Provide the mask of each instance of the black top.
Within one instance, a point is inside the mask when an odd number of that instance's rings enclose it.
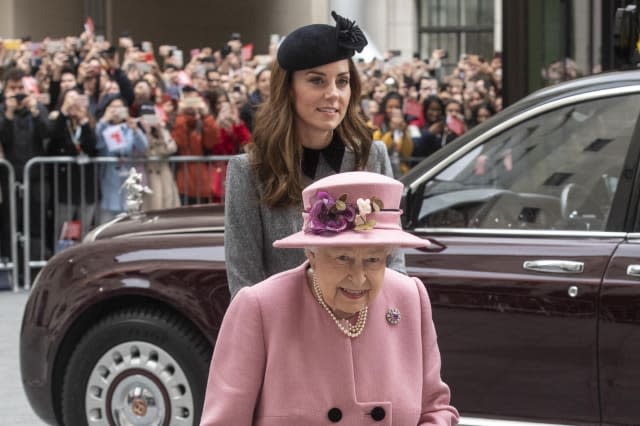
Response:
[[[314,179],[319,158],[322,154],[326,161],[336,173],[339,173],[341,166],[345,150],[345,146],[335,132],[331,143],[325,148],[318,150],[303,147],[302,170],[307,177]]]

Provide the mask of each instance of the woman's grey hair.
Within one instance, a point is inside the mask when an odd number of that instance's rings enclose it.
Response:
[[[308,253],[310,253],[317,254],[320,249],[319,247],[315,246],[304,247],[305,256],[306,254],[308,257]],[[387,255],[391,255],[394,251],[398,249],[398,248],[399,247],[390,245],[388,246],[384,246],[387,252]]]

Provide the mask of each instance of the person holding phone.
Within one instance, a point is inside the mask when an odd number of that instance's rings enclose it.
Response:
[[[62,92],[61,99],[62,104],[56,117],[51,122],[51,137],[46,153],[51,156],[92,157],[97,156],[97,140],[95,130],[95,123],[88,110],[88,96],[80,93],[76,87]],[[86,233],[93,223],[95,208],[98,196],[95,189],[97,176],[95,164],[70,163],[61,165],[58,170],[58,174],[54,178],[57,182],[57,192],[53,194],[54,198],[54,235],[59,235],[65,221],[76,219],[81,221],[82,236]],[[84,176],[84,182],[81,182],[81,176]]]
[[[456,137],[461,135],[465,133],[467,129],[465,121],[465,117],[463,111],[463,104],[455,99],[449,99],[445,104],[445,111],[446,119],[445,119],[449,132],[451,133]]]
[[[417,137],[420,131],[414,126],[409,125],[408,121],[403,112],[403,97],[397,92],[390,92],[382,99],[381,110],[383,111],[384,117],[380,127],[374,131],[373,140],[381,140],[385,143],[390,157],[394,175],[397,178],[407,173],[409,169],[409,159],[413,152],[413,142],[412,137]]]
[[[120,95],[114,95],[106,95],[102,103],[104,111],[96,128],[98,155],[103,156],[112,156],[121,158],[121,163],[111,163],[103,165],[100,170],[100,186],[102,197],[100,207],[99,223],[103,223],[126,211],[126,192],[120,190],[129,173],[132,164],[124,160],[133,157],[145,157],[148,147],[148,142],[145,134],[138,126],[135,120],[129,116],[125,102]],[[137,169],[143,169],[139,165]]]
[[[17,67],[6,70],[3,77],[3,90],[4,100],[0,105],[0,142],[4,156],[13,166],[15,173],[15,178],[18,183],[23,183],[25,165],[31,158],[45,155],[45,142],[49,135],[48,114],[46,107],[38,102],[35,93],[27,93],[24,81],[26,76],[25,71]],[[44,193],[40,193],[40,185],[35,184],[40,181],[40,168],[36,167],[32,171],[29,176],[32,183],[30,217],[32,247],[41,247],[46,234],[41,234],[41,224],[46,219],[39,213],[45,209],[42,204],[46,202],[46,188]],[[3,203],[0,212],[0,234],[2,242],[0,249],[0,255],[8,255],[10,247],[8,239],[10,233],[9,208],[8,203]],[[23,191],[15,191],[18,210],[17,215],[18,229],[22,229],[24,217],[21,210],[23,205],[22,197]],[[0,177],[1,186],[0,191],[7,200],[10,189],[7,184],[8,180],[6,175]]]
[[[269,97],[270,87],[271,72],[269,68],[263,67],[256,73],[256,88],[249,96],[248,101],[242,109],[240,114],[242,119],[251,132],[253,129],[253,124],[258,107],[262,104],[267,101]]]
[[[248,153],[234,157],[229,161],[226,182],[227,194],[225,202],[225,254],[230,294],[235,295],[242,287],[254,285],[273,274],[296,266],[304,261],[304,252],[299,250],[288,253],[272,250],[272,243],[302,227],[301,208],[301,189],[309,183],[330,175],[347,171],[366,170],[392,176],[391,166],[385,145],[381,142],[372,142],[371,133],[359,114],[358,109],[361,86],[358,70],[351,58],[356,51],[361,51],[368,44],[365,35],[355,23],[332,11],[336,25],[314,24],[301,27],[286,36],[277,51],[277,59],[271,67],[270,97],[258,110],[255,122],[252,143],[248,145]],[[396,252],[390,265],[404,271],[404,257]]]
[[[242,153],[244,148],[251,140],[251,134],[245,123],[241,120],[237,106],[231,101],[227,93],[220,89],[212,91],[210,95],[215,101],[215,105],[212,101],[212,111],[217,124],[220,129],[220,143],[214,147],[213,152],[216,155],[232,155]]]
[[[180,199],[173,173],[167,161],[154,161],[146,164],[145,168],[148,180],[148,185],[152,192],[143,196],[143,210],[153,210],[180,206]],[[138,109],[140,126],[143,130],[148,140],[147,156],[166,158],[177,152],[177,144],[156,113],[155,105],[151,102],[141,103]]]
[[[207,105],[203,99],[192,86],[186,86],[182,88],[183,95],[178,104],[178,112],[174,126],[171,133],[178,146],[177,155],[196,156],[212,155],[220,139],[218,126]],[[211,187],[210,167],[207,163],[200,162],[180,163],[176,172],[176,180],[182,204],[191,205],[211,202],[213,198]]]
[[[414,139],[414,157],[422,158],[430,155],[445,145],[451,142],[456,136],[449,129],[446,123],[445,116],[445,106],[443,101],[437,95],[430,95],[422,102],[425,120],[425,124],[420,132],[420,136]]]

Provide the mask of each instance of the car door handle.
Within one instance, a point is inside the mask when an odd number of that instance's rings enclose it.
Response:
[[[530,261],[524,261],[523,266],[524,269],[538,272],[577,274],[584,272],[584,262],[561,260],[532,260]]]
[[[633,265],[629,265],[627,268],[627,275],[636,277],[640,277],[640,265],[634,264]]]

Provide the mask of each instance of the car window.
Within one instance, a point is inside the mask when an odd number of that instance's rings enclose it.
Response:
[[[426,184],[418,217],[418,227],[456,227],[502,229],[569,230],[604,231],[632,134],[640,109],[640,95],[627,95],[588,101],[552,110],[524,121],[488,140],[452,163]]]

